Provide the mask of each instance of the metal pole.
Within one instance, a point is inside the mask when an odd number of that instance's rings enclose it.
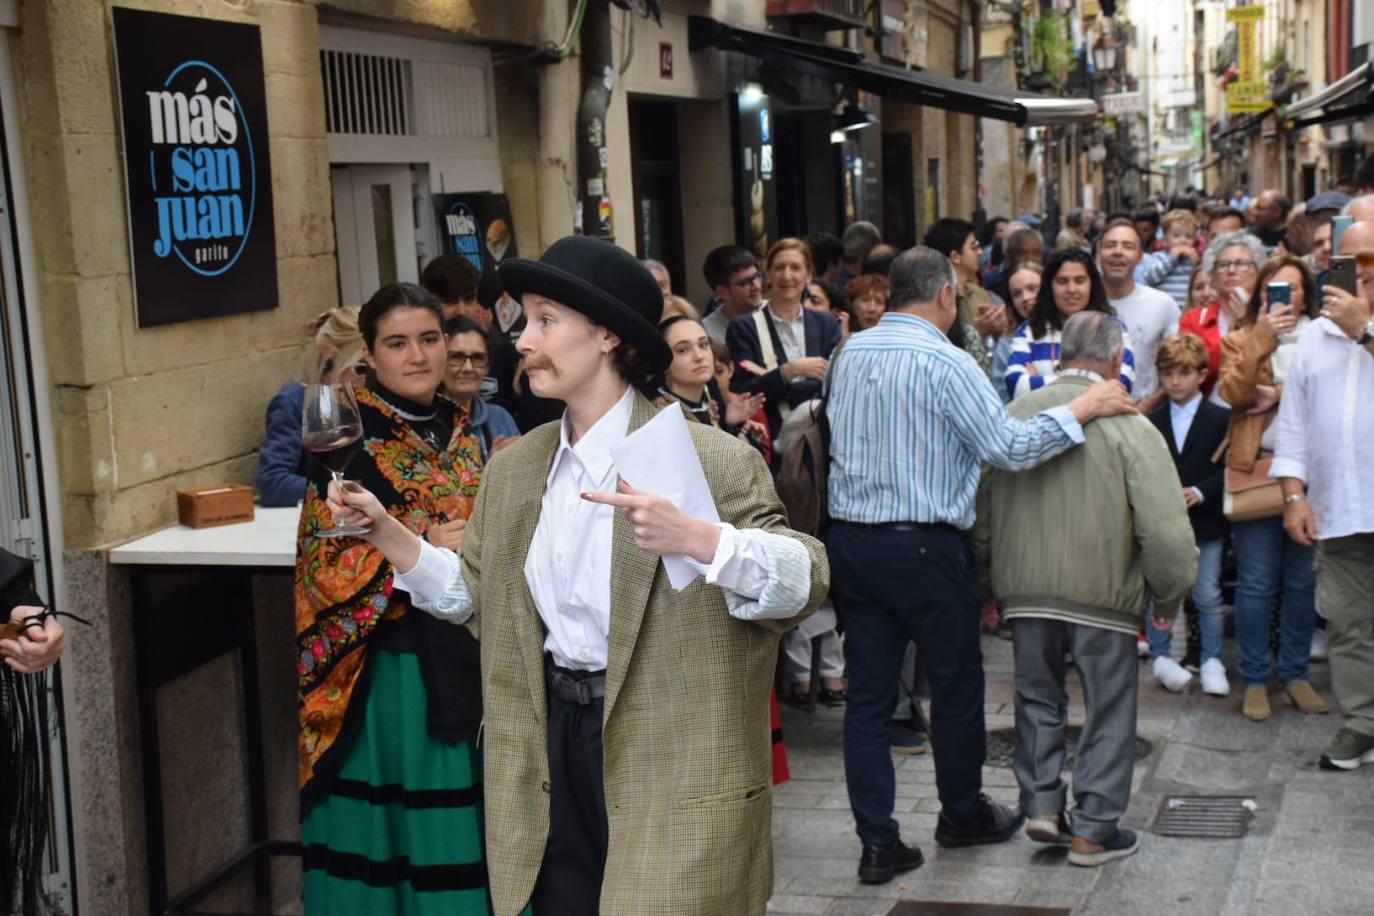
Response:
[[[607,184],[606,115],[614,86],[615,74],[613,60],[609,0],[589,0],[581,32],[581,68],[582,96],[577,119],[578,181],[577,193],[581,204],[581,234],[613,240],[614,236],[613,214]]]

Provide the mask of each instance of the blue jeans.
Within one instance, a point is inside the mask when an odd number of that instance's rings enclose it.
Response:
[[[1275,597],[1281,584],[1283,593],[1281,613],[1278,672],[1281,683],[1285,684],[1307,679],[1311,640],[1315,622],[1315,551],[1296,542],[1285,533],[1281,517],[1233,523],[1232,536],[1237,562],[1238,579],[1235,603],[1236,637],[1240,655],[1238,668],[1248,686],[1266,684],[1270,673],[1270,621]]]
[[[1199,556],[1199,571],[1190,596],[1198,618],[1201,641],[1201,658],[1203,662],[1220,657],[1224,632],[1224,602],[1220,579],[1225,540],[1221,539],[1198,542]],[[1162,656],[1171,657],[1171,632],[1156,629],[1147,617],[1147,637],[1152,658]]]
[[[984,688],[974,559],[964,536],[951,527],[904,531],[856,526],[836,521],[826,535],[832,572],[832,596],[844,624],[848,685],[843,738],[846,780],[858,835],[865,845],[885,845],[899,838],[899,826],[894,817],[895,777],[887,728],[897,697],[899,669],[909,641],[914,641],[926,659],[931,692],[930,727],[938,793],[945,814],[956,822],[974,815],[981,788],[981,771],[985,756]]]

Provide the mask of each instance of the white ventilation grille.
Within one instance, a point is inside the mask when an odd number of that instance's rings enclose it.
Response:
[[[320,52],[326,104],[326,124],[328,133],[391,136],[415,134],[414,87],[411,61],[394,57],[325,49]]]

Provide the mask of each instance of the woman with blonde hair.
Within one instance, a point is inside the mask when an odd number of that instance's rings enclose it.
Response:
[[[302,413],[305,385],[318,382],[348,382],[356,388],[361,387],[366,371],[363,361],[363,339],[358,326],[358,306],[333,308],[320,314],[306,327],[311,336],[304,350],[298,377],[286,383],[269,402],[256,479],[259,501],[263,507],[285,507],[298,505],[306,491],[305,456],[302,447]]]

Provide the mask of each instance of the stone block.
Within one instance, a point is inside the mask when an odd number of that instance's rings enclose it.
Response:
[[[57,436],[60,479],[64,492],[86,494],[112,490],[117,487],[116,468],[111,443],[108,388],[103,385],[89,388],[62,386],[56,389]]]
[[[312,73],[304,75],[268,71],[265,81],[268,125],[268,136],[272,139],[322,139],[326,137],[323,86],[319,67],[317,63]]]
[[[250,352],[251,313],[217,317],[137,329],[132,320],[122,322],[121,343],[126,371],[130,376],[147,376],[237,358]]]
[[[320,85],[319,41],[318,18],[314,5],[293,0],[259,0],[255,5],[262,34],[264,68],[270,79],[273,75],[282,74],[313,78],[316,84]]]
[[[284,379],[290,377],[295,368],[289,351],[277,351],[152,375],[121,380],[111,385],[111,409],[120,486],[126,489],[198,469],[231,457],[251,454],[261,440],[265,405]]]
[[[334,249],[334,232],[332,216],[332,192],[329,175],[329,155],[327,142],[323,140],[287,139],[271,139],[270,146],[277,255],[280,259],[333,253]]]
[[[123,355],[117,343],[121,326],[132,325],[132,308],[128,276],[111,275],[90,277],[46,274],[40,286],[40,298],[50,377],[54,384],[88,386],[121,377],[125,374]]]
[[[110,133],[70,135],[63,140],[61,152],[66,181],[66,205],[75,261],[75,272],[88,277],[130,273],[124,178],[117,135]]]
[[[251,319],[253,349],[261,351],[282,348],[294,348],[299,351],[309,337],[307,325],[322,312],[339,305],[337,262],[331,255],[278,260],[278,306],[275,310],[253,313]]]
[[[67,199],[67,177],[62,158],[64,140],[55,135],[26,130],[25,135],[25,161],[28,172],[30,218],[40,270],[53,275],[74,275],[77,271],[74,240],[70,230],[70,213],[65,207],[52,204]]]

